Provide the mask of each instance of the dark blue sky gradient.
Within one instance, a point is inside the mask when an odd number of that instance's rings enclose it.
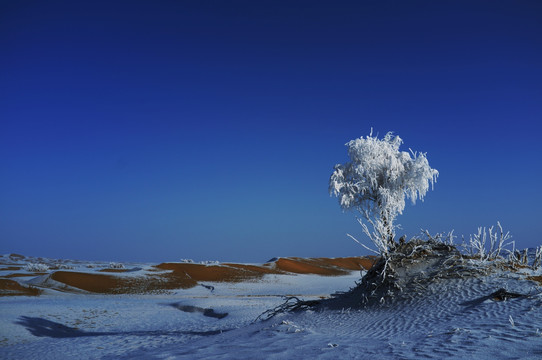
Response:
[[[406,234],[416,235],[420,228],[466,235],[500,220],[520,247],[539,245],[542,232],[540,179],[542,175],[540,140],[542,108],[542,1],[384,1],[125,1],[28,1],[2,2],[0,10],[0,251],[37,256],[124,261],[159,261],[183,258],[262,262],[273,256],[348,256],[366,252],[344,235],[348,232],[365,240],[352,215],[342,213],[336,199],[328,197],[327,183],[334,164],[347,161],[345,142],[369,133],[393,131],[405,140],[404,148],[427,152],[430,165],[440,171],[439,181],[423,202],[408,206],[398,220]]]

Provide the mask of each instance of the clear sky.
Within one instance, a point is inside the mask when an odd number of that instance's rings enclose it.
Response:
[[[346,236],[346,232],[365,240],[352,214],[342,212],[336,199],[328,196],[328,180],[335,164],[347,161],[345,142],[374,131],[382,135],[391,130],[405,139],[404,150],[426,151],[430,165],[441,172],[434,190],[396,220],[404,227],[399,233],[418,234],[420,227],[435,232],[452,230],[467,236],[481,226],[490,226],[499,220],[521,248],[542,244],[541,136],[542,104],[542,1],[205,1],[2,1],[0,11],[0,252],[46,257],[122,261],[160,261],[181,259],[262,262],[276,256],[347,256],[367,253]]]

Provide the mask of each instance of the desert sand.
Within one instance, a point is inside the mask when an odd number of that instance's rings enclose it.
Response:
[[[0,337],[0,359],[180,359],[439,359],[542,359],[542,271],[528,268],[493,267],[491,271],[477,273],[473,276],[448,276],[440,271],[438,279],[427,277],[440,262],[414,260],[404,273],[409,279],[417,279],[390,303],[360,306],[356,291],[360,278],[379,259],[358,257],[329,259],[280,258],[260,264],[169,262],[157,264],[128,264],[35,258],[12,254],[0,256]],[[261,315],[272,309],[280,308],[289,296],[320,305],[295,312],[279,312],[263,321]],[[428,281],[418,282],[422,275]]]
[[[212,264],[200,264],[188,262],[168,262],[131,268],[112,268],[105,264],[83,268],[75,264],[60,266],[54,260],[29,258],[16,254],[11,254],[4,257],[0,273],[0,296],[40,294],[44,288],[67,292],[79,293],[82,291],[100,294],[141,294],[178,289],[188,289],[204,282],[234,282],[255,281],[267,274],[314,274],[324,276],[334,276],[347,275],[353,271],[368,270],[376,259],[372,257],[318,258],[281,258],[262,264],[238,264],[234,263]],[[15,261],[26,261],[45,265],[49,267],[48,272],[32,271],[22,266],[16,266]],[[29,277],[35,279],[29,285],[25,284]],[[20,282],[12,279],[19,278]]]

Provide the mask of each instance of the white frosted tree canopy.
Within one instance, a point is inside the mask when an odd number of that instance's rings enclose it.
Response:
[[[372,224],[378,235],[388,241],[393,241],[394,231],[393,222],[397,215],[403,212],[405,205],[405,198],[409,198],[414,205],[417,199],[423,200],[429,188],[429,184],[433,185],[438,175],[438,171],[430,167],[425,153],[399,151],[403,140],[389,131],[382,140],[372,136],[372,131],[369,136],[351,140],[346,144],[350,161],[343,164],[337,164],[330,178],[329,189],[331,194],[337,196],[341,207],[345,210],[357,210]]]

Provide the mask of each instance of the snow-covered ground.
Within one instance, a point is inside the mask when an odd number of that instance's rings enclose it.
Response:
[[[188,289],[153,295],[97,295],[47,291],[40,296],[0,296],[0,359],[316,359],[542,359],[542,297],[537,283],[526,279],[526,274],[519,272],[495,272],[489,276],[441,281],[429,284],[422,294],[389,306],[360,309],[312,310],[295,313],[280,314],[266,321],[254,321],[261,313],[282,303],[283,296],[292,295],[308,300],[324,298],[335,292],[349,290],[360,277],[359,272],[334,277],[304,274],[294,275],[267,274],[262,279],[236,283],[211,282]],[[496,301],[487,296],[501,288],[528,296]]]

